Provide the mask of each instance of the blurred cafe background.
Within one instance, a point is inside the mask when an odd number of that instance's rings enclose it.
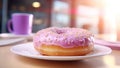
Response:
[[[34,16],[32,31],[33,33],[39,31],[37,30],[43,29],[49,27],[72,27],[83,28],[89,30],[95,34],[114,34],[114,36],[118,37],[120,33],[120,0],[0,0],[0,33],[9,33],[6,26],[7,22],[11,17],[11,14],[14,13],[32,13]]]

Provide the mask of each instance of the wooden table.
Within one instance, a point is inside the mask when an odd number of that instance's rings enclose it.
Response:
[[[0,47],[0,68],[120,68],[120,50],[113,50],[111,54],[103,56],[91,58],[77,61],[52,61],[46,60],[34,59],[20,56],[13,54],[10,50],[11,47],[15,45],[16,44],[10,44],[12,45],[4,46]],[[22,43],[27,43],[25,42],[19,42]],[[18,44],[20,43],[15,43]]]

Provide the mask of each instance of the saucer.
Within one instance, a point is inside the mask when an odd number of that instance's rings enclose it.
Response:
[[[86,55],[82,56],[47,56],[40,54],[34,49],[33,42],[29,42],[31,43],[27,43],[16,45],[10,48],[12,49],[10,49],[11,51],[12,52],[18,55],[27,57],[31,58],[40,59],[49,60],[64,61],[69,61],[78,60],[87,59],[95,57],[97,57],[109,54],[112,52],[111,48],[105,46],[97,45],[95,43],[93,52],[90,53]]]
[[[0,33],[0,37],[31,37],[35,34],[34,33],[26,35],[18,35],[11,33],[2,33],[1,35]]]

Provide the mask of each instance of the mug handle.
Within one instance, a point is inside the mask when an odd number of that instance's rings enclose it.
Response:
[[[13,29],[11,28],[12,22],[11,18],[9,21],[8,19],[7,28],[8,26],[8,31],[12,33],[13,33]]]

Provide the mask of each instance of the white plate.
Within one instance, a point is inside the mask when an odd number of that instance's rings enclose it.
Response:
[[[26,38],[26,39],[31,41],[33,39],[34,33],[32,33],[28,35],[18,35],[11,33],[3,33],[1,34],[0,35],[0,39],[3,38],[1,39],[10,38]]]
[[[23,41],[27,41],[26,40],[25,38],[16,38],[14,39],[0,39],[0,46],[3,46],[15,43]]]
[[[24,56],[32,58],[40,59],[51,60],[55,60],[59,61],[57,60],[62,61],[67,61],[78,60],[90,58],[101,56],[108,54],[109,54],[113,51],[108,47],[107,47],[99,45],[95,45],[94,50],[94,51],[84,56],[45,56],[40,54],[35,50],[32,42],[30,43],[20,44],[12,47],[11,50],[12,52],[18,55]]]
[[[18,35],[11,33],[2,33],[1,35],[0,33],[0,37],[31,37],[35,34],[34,33],[27,35]]]

